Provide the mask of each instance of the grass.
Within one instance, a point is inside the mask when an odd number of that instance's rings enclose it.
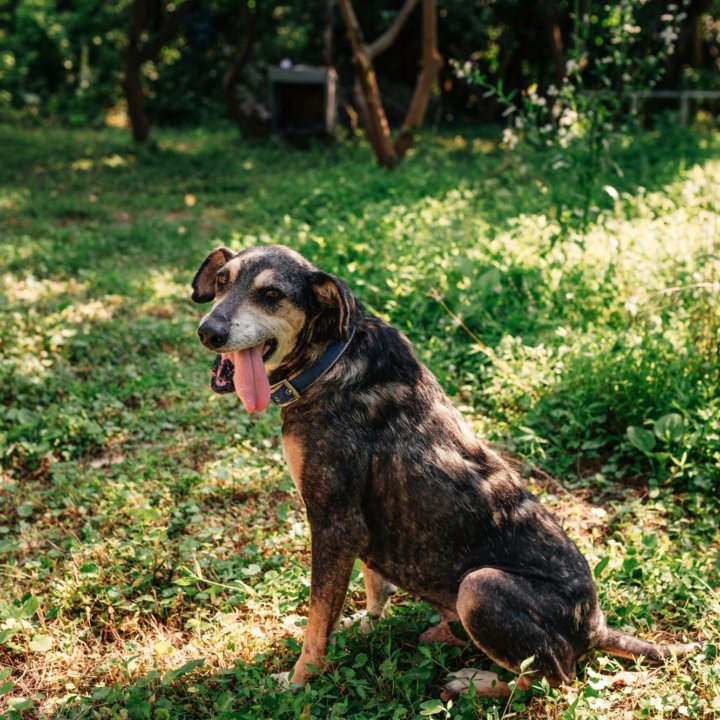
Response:
[[[0,188],[2,287],[0,298],[0,711],[7,718],[468,718],[712,718],[720,712],[718,563],[720,466],[718,331],[720,138],[717,134],[667,129],[621,141],[608,151],[609,171],[598,180],[614,187],[584,232],[575,226],[577,189],[535,158],[501,151],[492,135],[428,136],[393,174],[372,166],[367,148],[345,142],[300,153],[275,142],[249,148],[228,132],[161,132],[154,148],[134,149],[124,133],[0,128]],[[209,393],[210,358],[194,337],[201,310],[189,301],[189,280],[208,250],[221,243],[237,248],[282,241],[347,280],[367,306],[403,329],[478,433],[521,460],[528,482],[562,521],[593,567],[610,623],[653,639],[699,638],[707,642],[702,654],[660,669],[592,653],[569,688],[517,692],[509,704],[462,695],[453,705],[438,700],[445,673],[466,665],[493,667],[474,647],[419,646],[417,636],[431,622],[433,610],[399,592],[376,632],[339,631],[326,673],[294,695],[277,691],[268,674],[290,668],[299,651],[309,587],[307,526],[281,457],[278,411],[250,417],[231,399]],[[354,573],[347,613],[362,607],[361,578]]]

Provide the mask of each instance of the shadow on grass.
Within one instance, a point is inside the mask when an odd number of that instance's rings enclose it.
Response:
[[[418,634],[429,625],[432,613],[426,604],[404,604],[399,606],[369,634],[361,634],[357,628],[341,629],[335,634],[335,644],[328,649],[328,668],[303,688],[286,691],[280,688],[270,673],[291,668],[301,649],[296,639],[285,639],[273,654],[261,654],[251,662],[228,660],[228,667],[208,673],[203,670],[204,660],[197,657],[172,670],[154,671],[105,687],[96,687],[84,697],[73,700],[65,707],[49,716],[55,720],[75,720],[97,712],[101,718],[124,707],[132,720],[151,717],[228,718],[289,720],[297,718],[415,718],[428,698],[439,698],[447,672],[465,667],[492,668],[507,680],[506,675],[469,643],[463,650],[442,645],[419,645]],[[506,701],[480,700],[467,695],[457,701],[456,710],[464,711],[472,718],[481,707],[503,707]]]
[[[19,149],[10,165],[0,166],[0,195],[7,193],[6,209],[16,227],[5,261],[7,271],[55,275],[121,267],[133,273],[132,263],[142,262],[135,270],[141,274],[149,268],[191,271],[210,244],[235,232],[264,241],[282,242],[285,236],[310,231],[329,241],[348,224],[369,237],[382,233],[381,220],[385,209],[408,208],[430,197],[441,201],[459,188],[472,188],[477,195],[476,212],[497,233],[519,216],[552,213],[552,201],[534,187],[533,178],[552,185],[568,185],[562,173],[547,177],[530,161],[498,150],[493,141],[475,136],[426,138],[408,160],[392,173],[375,167],[366,148],[344,142],[308,153],[295,151],[274,140],[257,147],[247,147],[230,133],[165,134],[156,150],[132,146],[123,132],[20,131],[2,127],[0,137]],[[664,187],[686,169],[719,154],[711,136],[674,128],[630,138],[625,146],[610,148],[609,165],[622,168],[622,179],[610,169],[600,181],[632,195],[641,187],[650,191]],[[572,212],[573,188],[554,188],[565,195]],[[39,222],[46,233],[33,230],[30,222]],[[13,199],[18,192],[27,199],[22,203]]]

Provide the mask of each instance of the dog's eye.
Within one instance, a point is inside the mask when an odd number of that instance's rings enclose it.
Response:
[[[265,288],[260,291],[262,297],[267,300],[278,300],[283,297],[283,293],[275,288]]]
[[[228,280],[227,275],[223,274],[218,274],[216,277],[216,285],[218,289],[222,289],[226,287]]]

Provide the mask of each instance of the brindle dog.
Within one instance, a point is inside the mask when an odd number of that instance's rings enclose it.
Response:
[[[295,378],[333,355],[324,374],[282,409],[283,448],[291,476],[305,504],[311,533],[312,564],[309,616],[302,651],[290,678],[304,684],[314,668],[321,669],[329,634],[339,622],[355,558],[361,558],[369,619],[380,617],[393,584],[433,604],[441,617],[440,625],[423,634],[422,639],[454,641],[448,622],[459,619],[474,643],[499,665],[518,674],[522,661],[532,656],[535,675],[554,685],[573,679],[577,659],[593,648],[625,657],[643,656],[654,661],[689,653],[695,645],[655,645],[607,627],[586,560],[556,522],[499,456],[473,435],[430,371],[416,358],[409,341],[393,327],[366,312],[342,281],[317,269],[296,252],[276,244],[235,253],[223,247],[212,251],[191,283],[195,302],[216,302],[198,328],[202,343],[218,354],[212,382],[217,391],[236,391],[249,411],[263,410],[270,402],[270,385]],[[483,682],[480,689],[487,694],[507,693],[507,685]]]

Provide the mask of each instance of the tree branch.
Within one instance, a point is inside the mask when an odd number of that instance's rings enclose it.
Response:
[[[366,47],[366,53],[369,59],[373,60],[391,46],[395,41],[410,15],[417,4],[418,0],[407,0],[391,24],[383,34],[379,36],[376,40]]]
[[[139,48],[139,60],[142,63],[155,59],[159,54],[163,47],[175,37],[178,33],[185,16],[199,5],[199,0],[185,0],[185,2],[171,14],[167,15],[163,23],[157,32],[143,47]]]
[[[249,119],[238,103],[236,92],[237,79],[250,57],[256,40],[256,32],[258,12],[258,2],[255,2],[255,10],[251,11],[249,1],[245,0],[242,4],[243,17],[246,30],[243,46],[228,69],[224,76],[222,84],[223,92],[231,119],[238,125],[244,133],[247,129]]]
[[[395,152],[399,158],[403,158],[412,143],[412,131],[422,126],[425,116],[434,84],[442,65],[442,58],[437,47],[437,23],[436,0],[423,0],[422,51],[422,66],[406,117],[395,141]]]

